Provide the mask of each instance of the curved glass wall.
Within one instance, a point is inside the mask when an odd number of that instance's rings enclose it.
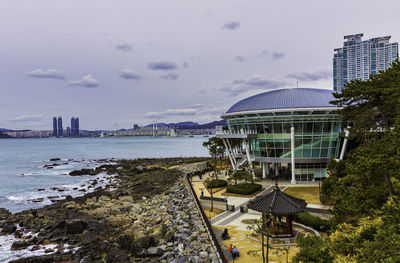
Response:
[[[282,112],[280,113],[259,115],[255,116],[237,116],[226,119],[230,132],[239,132],[241,129],[257,131],[257,139],[251,141],[252,154],[256,157],[287,158],[291,158],[291,128],[293,125],[295,132],[295,158],[309,159],[337,157],[338,159],[340,145],[339,134],[341,127],[339,115],[322,112]]]

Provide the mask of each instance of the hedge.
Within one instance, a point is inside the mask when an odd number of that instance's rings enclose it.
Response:
[[[210,188],[218,188],[227,186],[228,182],[226,180],[218,179],[212,179],[214,180],[210,180],[207,184],[207,187]]]
[[[295,221],[302,224],[313,228],[319,231],[325,232],[329,230],[331,226],[330,222],[327,220],[322,219],[316,216],[314,216],[306,212],[301,212],[303,213],[296,214],[294,218]]]
[[[247,183],[249,184],[242,183],[244,184],[231,185],[227,187],[226,191],[229,193],[233,193],[245,195],[249,195],[261,190],[262,189],[262,185],[260,184],[253,184]]]

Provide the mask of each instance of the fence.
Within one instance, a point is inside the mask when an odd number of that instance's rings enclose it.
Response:
[[[201,217],[203,222],[210,237],[211,242],[215,250],[219,260],[222,263],[226,263],[228,262],[222,250],[214,233],[212,229],[212,227],[208,219],[203,210],[199,200],[195,192],[191,183],[190,182],[188,175],[185,176],[186,182],[186,183],[189,187],[194,198],[197,207],[200,212]]]

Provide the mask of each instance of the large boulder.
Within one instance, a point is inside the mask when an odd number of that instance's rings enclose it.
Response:
[[[171,230],[167,232],[164,237],[165,241],[169,242],[173,241],[173,240],[175,236],[175,235],[174,231]]]
[[[0,208],[0,220],[6,220],[11,214],[8,210],[4,208]]]
[[[119,214],[121,215],[110,216],[108,219],[108,220],[112,226],[117,227],[119,227],[130,224],[132,223],[132,219],[129,217]]]
[[[124,251],[117,248],[112,248],[107,254],[106,258],[106,262],[109,263],[117,263],[122,262],[124,263],[129,261],[129,257],[127,253]]]
[[[29,243],[25,241],[16,241],[12,243],[11,250],[18,250],[27,248],[29,245]]]
[[[85,245],[92,243],[98,240],[99,238],[98,234],[96,232],[92,231],[85,231],[82,236],[82,244]]]
[[[151,247],[147,249],[147,255],[152,257],[155,256],[159,256],[163,255],[164,251],[159,247]]]
[[[81,233],[88,228],[88,224],[85,220],[79,219],[72,219],[74,220],[67,221],[65,227],[65,232],[68,234],[76,234]]]
[[[15,232],[17,228],[15,225],[8,224],[4,224],[2,227],[2,229],[1,233],[4,234],[11,234]]]
[[[167,226],[164,224],[160,224],[152,229],[151,234],[149,236],[150,239],[152,239],[155,245],[159,243],[160,240],[164,238],[164,237],[167,232]]]
[[[131,249],[136,252],[142,248],[148,248],[149,246],[149,240],[148,236],[144,233],[144,231],[139,230],[135,230],[134,233],[134,241],[133,241]]]

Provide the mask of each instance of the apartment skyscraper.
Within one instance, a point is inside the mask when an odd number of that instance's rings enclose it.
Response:
[[[58,137],[62,137],[63,136],[63,132],[62,119],[61,117],[58,117],[58,121],[57,134]]]
[[[57,117],[53,117],[53,137],[57,137],[57,133],[58,135],[57,130]]]
[[[79,117],[72,117],[71,120],[71,136],[74,137],[79,137]]]
[[[389,43],[391,36],[380,37],[362,41],[363,34],[355,34],[344,36],[345,41],[343,47],[334,49],[333,66],[333,72],[334,90],[339,91],[344,88],[344,85],[348,82],[355,79],[368,80],[371,74],[376,74],[380,71],[389,68],[392,62],[398,59],[398,42]]]

